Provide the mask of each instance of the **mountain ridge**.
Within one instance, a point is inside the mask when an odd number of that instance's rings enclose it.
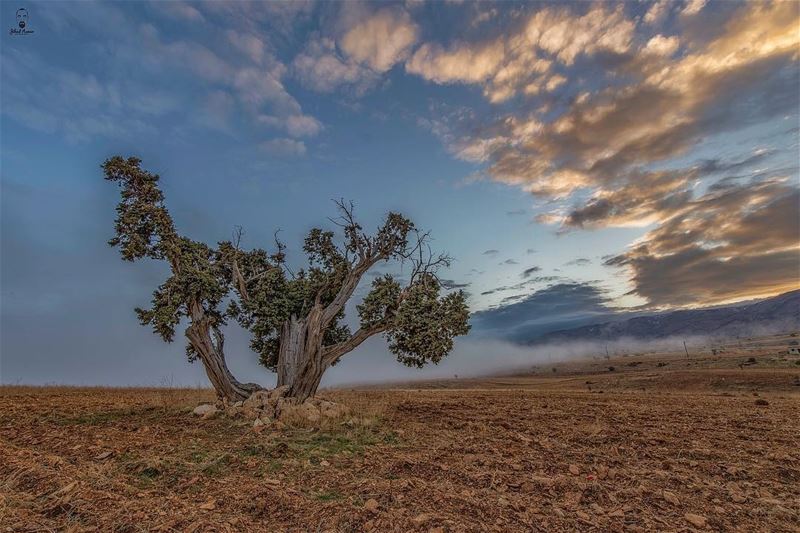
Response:
[[[743,304],[697,309],[676,310],[637,316],[549,332],[528,340],[524,343],[529,345],[582,340],[614,340],[624,338],[649,339],[658,339],[675,336],[712,336],[729,338],[753,335],[759,333],[784,333],[800,329],[800,290],[794,290],[772,297]]]

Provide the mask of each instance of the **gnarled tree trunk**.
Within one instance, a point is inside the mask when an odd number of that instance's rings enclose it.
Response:
[[[204,366],[207,375],[219,398],[225,401],[234,402],[246,399],[255,391],[262,389],[258,384],[252,383],[241,384],[232,374],[226,364],[224,353],[224,337],[218,329],[213,328],[213,340],[212,336],[212,326],[201,305],[194,301],[191,306],[191,324],[186,331],[186,336]]]
[[[300,320],[293,316],[283,324],[282,330],[277,369],[278,373],[278,386],[288,385],[289,389],[287,396],[301,402],[314,395],[318,389],[322,376],[329,365],[323,361],[323,350],[322,346],[323,330],[322,306],[315,306],[304,320]]]

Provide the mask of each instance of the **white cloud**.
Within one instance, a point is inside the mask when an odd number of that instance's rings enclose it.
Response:
[[[401,10],[387,9],[382,9],[349,29],[341,39],[341,48],[350,57],[356,61],[367,65],[376,72],[385,72],[398,62],[405,59],[411,46],[416,42],[419,31],[407,12]]]
[[[673,0],[658,0],[650,6],[644,17],[644,21],[649,24],[656,24],[666,17],[673,2]]]
[[[562,83],[562,75],[553,76],[548,79],[544,75],[551,71],[554,61],[570,67],[580,55],[590,56],[604,50],[622,54],[631,48],[635,23],[625,18],[623,6],[612,9],[600,3],[581,16],[566,8],[546,8],[534,12],[512,30],[494,39],[481,42],[458,42],[446,47],[438,43],[426,43],[420,46],[406,63],[407,71],[439,84],[456,83],[479,84],[483,86],[485,95],[489,101],[496,103],[504,102],[521,92],[530,95],[537,95],[542,89],[553,90]]]
[[[694,15],[698,13],[706,6],[707,0],[688,0],[685,6],[681,12],[682,15],[686,16],[690,16]]]
[[[367,67],[350,60],[344,58],[337,53],[335,43],[331,38],[317,38],[309,41],[303,51],[294,58],[292,65],[293,71],[297,77],[305,86],[320,92],[331,92],[342,86],[354,87],[357,93],[361,93],[376,83],[379,77],[376,73]]]
[[[286,120],[287,130],[290,135],[294,137],[308,137],[317,135],[322,129],[322,124],[313,117],[306,115],[292,115]]]
[[[676,37],[665,37],[662,35],[656,35],[648,41],[645,47],[644,52],[649,54],[653,54],[661,56],[671,56],[679,48],[679,39]]]

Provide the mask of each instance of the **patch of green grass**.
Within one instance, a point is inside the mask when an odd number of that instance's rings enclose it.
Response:
[[[330,491],[317,493],[313,495],[316,500],[323,502],[335,501],[338,500],[343,499],[343,495],[337,491],[333,490],[334,491]]]

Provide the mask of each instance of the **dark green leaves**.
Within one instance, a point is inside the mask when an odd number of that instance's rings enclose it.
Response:
[[[384,335],[389,342],[389,348],[397,357],[398,361],[408,366],[422,367],[429,362],[437,363],[452,350],[454,336],[467,334],[470,328],[468,324],[469,313],[463,290],[439,298],[439,285],[437,281],[428,277],[413,284],[405,290],[402,300],[389,327]]]

